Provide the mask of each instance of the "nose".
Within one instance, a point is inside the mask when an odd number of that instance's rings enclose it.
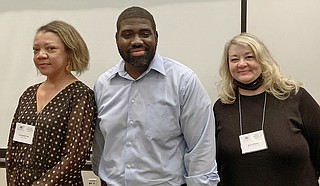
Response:
[[[238,63],[238,67],[248,66],[247,65],[247,63],[245,59],[243,58],[241,58]]]
[[[143,41],[138,34],[136,35],[135,36],[132,40],[131,43],[133,45],[139,45],[143,44]]]
[[[47,52],[43,51],[39,51],[39,52],[36,57],[39,59],[47,58],[48,57]]]

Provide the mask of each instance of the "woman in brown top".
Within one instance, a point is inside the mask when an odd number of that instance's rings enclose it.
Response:
[[[6,156],[6,173],[8,185],[83,185],[81,174],[81,170],[85,164],[86,157],[88,156],[91,147],[96,117],[96,108],[93,91],[87,86],[76,78],[70,71],[74,71],[79,75],[88,68],[89,60],[89,53],[86,45],[80,34],[70,25],[62,21],[53,21],[39,28],[35,36],[33,45],[34,55],[34,63],[39,72],[47,78],[44,82],[30,86],[21,96],[15,113],[12,121]]]

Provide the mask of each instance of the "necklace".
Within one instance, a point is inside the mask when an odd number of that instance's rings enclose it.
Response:
[[[239,106],[238,104],[239,108],[239,117],[240,133],[242,136],[243,132],[242,117],[241,101],[240,97],[241,97],[239,93],[238,95],[238,100],[239,100],[238,102]],[[265,120],[265,116],[266,106],[267,94],[265,91],[264,96],[264,98],[263,113],[261,124],[262,128],[263,131]]]

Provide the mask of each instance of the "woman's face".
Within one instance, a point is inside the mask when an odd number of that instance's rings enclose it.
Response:
[[[40,31],[36,35],[34,39],[33,48],[34,54],[33,58],[35,66],[39,69],[40,73],[47,76],[56,76],[66,71],[66,68],[68,57],[64,44],[60,37],[54,33],[50,32],[45,32]]]
[[[228,60],[229,70],[233,78],[238,81],[245,84],[249,84],[255,80],[260,76],[262,72],[262,68],[260,64],[256,61],[256,58],[253,52],[249,47],[244,47],[246,46],[232,44],[229,49],[228,54]]]

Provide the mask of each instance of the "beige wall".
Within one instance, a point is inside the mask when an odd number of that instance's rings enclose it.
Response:
[[[196,72],[212,99],[216,99],[215,86],[214,82],[217,78],[217,72],[224,43],[231,37],[240,32],[240,0],[165,0],[154,1],[146,0],[132,0],[128,1],[100,0],[81,1],[77,0],[60,1],[42,0],[23,1],[17,0],[1,0],[0,11],[0,53],[2,66],[0,70],[0,111],[1,115],[0,120],[2,127],[0,134],[0,147],[6,147],[10,122],[19,97],[27,87],[37,82],[43,81],[43,77],[37,74],[32,61],[32,43],[35,32],[38,27],[54,19],[62,19],[75,26],[82,35],[87,43],[90,51],[91,59],[90,70],[79,77],[91,88],[98,76],[118,62],[120,58],[115,43],[114,35],[116,18],[123,9],[129,6],[138,5],[145,7],[154,14],[157,24],[159,35],[158,51],[164,56],[170,57],[184,63]]]
[[[320,75],[319,71],[320,67],[320,59],[319,57],[320,49],[319,45],[320,41],[320,13],[319,9],[320,5],[320,0],[248,0],[248,9],[247,32],[257,35],[267,46],[278,62],[283,72],[295,79],[304,83],[305,87],[313,96],[320,105]]]
[[[320,41],[320,13],[319,9],[320,5],[320,0],[248,0],[248,32],[255,34],[266,43],[272,53],[275,57],[284,73],[305,84],[306,89],[314,96],[318,103],[320,103],[320,78],[319,74],[320,64],[320,59],[319,57],[320,49],[319,45]]]
[[[0,168],[0,185],[5,186],[6,184],[6,180],[5,169],[4,168]]]
[[[214,82],[217,78],[219,65],[224,43],[240,31],[240,0],[160,0],[156,1],[144,0],[117,1],[111,0],[91,0],[85,1],[73,0],[63,1],[41,0],[24,1],[16,0],[0,0],[0,53],[2,66],[0,70],[0,84],[1,88],[0,95],[0,121],[2,128],[0,132],[0,148],[6,148],[8,133],[12,116],[17,105],[18,98],[27,87],[45,79],[36,73],[32,60],[32,43],[35,32],[38,27],[54,19],[59,19],[69,22],[81,33],[88,45],[91,57],[91,63],[90,70],[86,72],[79,78],[91,87],[100,74],[117,63],[120,58],[115,43],[114,35],[116,18],[123,9],[129,6],[138,5],[145,7],[154,14],[157,24],[159,36],[158,50],[160,54],[177,60],[185,64],[195,71],[214,101],[217,96]],[[97,178],[90,171],[82,171],[86,186],[89,180]],[[5,171],[2,167],[0,171],[0,185],[5,185]]]

